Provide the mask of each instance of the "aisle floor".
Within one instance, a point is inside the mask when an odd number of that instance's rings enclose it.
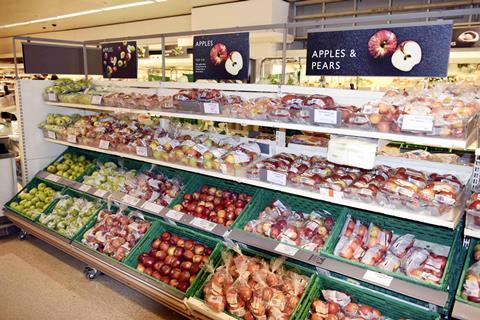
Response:
[[[86,279],[83,272],[85,264],[67,255],[53,247],[31,236],[25,241],[21,241],[16,237],[0,238],[0,320],[58,320],[73,319],[77,320],[106,319],[124,320],[170,319],[181,320],[186,319],[156,302],[108,277],[103,275],[92,281]]]

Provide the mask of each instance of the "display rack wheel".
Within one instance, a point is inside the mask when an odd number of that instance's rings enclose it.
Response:
[[[18,238],[22,241],[26,240],[28,236],[27,232],[22,229],[23,230],[20,230],[18,234]]]
[[[86,277],[88,280],[92,280],[96,278],[101,274],[97,269],[89,267],[86,267],[84,272]]]

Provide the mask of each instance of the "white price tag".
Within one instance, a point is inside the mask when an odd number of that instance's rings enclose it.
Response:
[[[329,110],[315,109],[314,112],[314,122],[316,123],[337,125],[339,120],[338,115],[339,115],[337,110]]]
[[[273,249],[277,252],[293,257],[298,251],[298,249],[294,247],[280,243]]]
[[[205,220],[197,217],[193,219],[192,219],[190,223],[190,224],[199,228],[207,231],[211,231],[215,228],[216,224],[207,220]]]
[[[100,95],[93,95],[91,99],[91,104],[94,105],[101,105],[102,103],[102,96]]]
[[[57,101],[57,94],[55,93],[50,92],[49,94],[48,92],[48,101],[55,102]]]
[[[141,146],[137,146],[136,149],[136,154],[140,156],[147,157],[148,157],[148,148],[146,147]]]
[[[108,151],[109,147],[109,141],[104,140],[100,140],[99,144],[99,148],[103,149],[107,149]]]
[[[82,183],[78,189],[83,192],[88,192],[91,188],[90,186],[83,184]]]
[[[268,182],[276,184],[285,186],[287,183],[287,175],[283,173],[275,172],[276,171],[267,170],[266,177],[266,178]]]
[[[167,217],[173,220],[180,221],[184,215],[184,213],[174,210],[170,210],[166,213],[166,217]]]
[[[384,274],[369,270],[367,270],[363,276],[363,279],[384,286],[389,287],[393,279],[393,277]]]
[[[325,196],[331,197],[334,198],[342,198],[343,196],[343,192],[334,190],[333,189],[320,187],[319,190],[320,195]]]
[[[58,182],[61,178],[62,177],[53,174],[49,174],[44,178],[46,179],[54,182]]]
[[[129,205],[134,206],[141,200],[139,199],[134,197],[127,194],[123,196],[122,200],[123,202],[128,204]]]
[[[97,189],[94,193],[95,196],[102,198],[107,194],[107,191],[105,190]]]
[[[401,130],[404,131],[415,131],[428,132],[432,132],[433,128],[433,117],[431,116],[417,115],[404,115],[403,117]]]
[[[209,102],[211,103],[203,103],[204,109],[204,113],[209,114],[220,114],[220,108],[218,103],[214,102]]]
[[[146,201],[142,206],[143,209],[153,212],[158,214],[163,208],[163,206],[157,204],[152,202]]]
[[[67,141],[71,143],[75,143],[76,145],[77,141],[77,136],[75,135],[69,134],[67,137]]]
[[[56,139],[56,133],[52,131],[47,131],[47,134],[48,138],[52,139]]]

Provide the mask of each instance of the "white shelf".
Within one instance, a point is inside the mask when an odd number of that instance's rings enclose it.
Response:
[[[56,140],[45,138],[46,141],[57,144],[79,148],[141,161],[160,165],[173,168],[223,179],[288,193],[324,201],[354,208],[380,213],[386,215],[420,222],[428,224],[450,228],[455,228],[464,213],[460,210],[456,210],[439,217],[424,215],[409,211],[396,209],[387,208],[376,204],[370,204],[348,199],[326,195],[319,193],[289,186],[282,186],[247,178],[244,171],[237,171],[234,175],[198,168],[191,167],[176,163],[162,161],[152,158],[143,157],[114,151]],[[445,217],[450,215],[454,218],[451,221]]]
[[[47,105],[54,106],[96,111],[120,113],[134,113],[143,114],[147,113],[153,115],[165,117],[170,117],[232,123],[244,125],[262,126],[266,127],[290,129],[295,130],[334,134],[380,139],[392,141],[400,141],[415,144],[448,148],[461,149],[468,149],[472,144],[476,136],[474,130],[466,140],[447,138],[423,136],[404,134],[384,133],[375,131],[359,130],[347,128],[335,128],[304,124],[278,122],[263,120],[258,120],[234,118],[220,115],[210,115],[189,113],[158,111],[152,111],[141,109],[133,109],[91,105],[77,104],[57,102],[46,102]]]

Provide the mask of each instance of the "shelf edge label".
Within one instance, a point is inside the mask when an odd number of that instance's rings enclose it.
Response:
[[[363,279],[383,286],[385,287],[389,287],[390,286],[392,281],[393,281],[393,277],[380,273],[371,270],[367,270],[363,276]]]

